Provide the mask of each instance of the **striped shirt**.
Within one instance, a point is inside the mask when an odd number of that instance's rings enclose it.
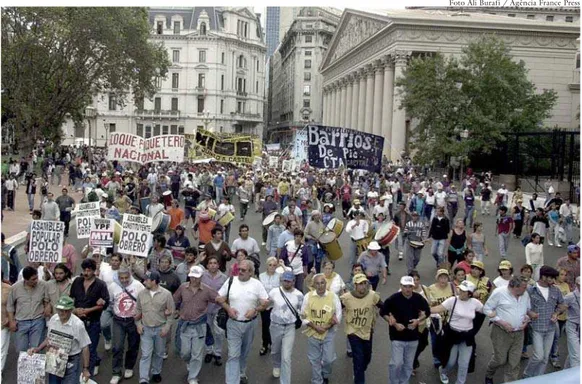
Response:
[[[423,222],[419,220],[415,222],[415,221],[411,220],[406,223],[404,231],[404,234],[407,235],[409,241],[421,241],[426,238],[427,234],[426,227]]]

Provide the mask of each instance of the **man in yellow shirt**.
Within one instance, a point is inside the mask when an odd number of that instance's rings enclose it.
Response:
[[[287,206],[287,201],[289,197],[290,188],[290,184],[286,178],[281,178],[281,180],[278,185],[277,189],[280,197],[280,208],[281,210]]]
[[[366,275],[360,273],[353,277],[354,290],[343,294],[340,298],[345,311],[346,326],[345,330],[350,344],[353,356],[353,361],[354,383],[359,384],[365,384],[365,372],[371,360],[372,352],[372,335],[376,314],[375,307],[381,307],[380,295],[371,289]]]

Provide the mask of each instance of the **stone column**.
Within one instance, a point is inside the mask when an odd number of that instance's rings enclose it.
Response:
[[[340,80],[341,94],[340,109],[339,113],[340,119],[339,127],[345,127],[345,120],[346,112],[345,114],[346,104],[347,83],[345,79]]]
[[[354,129],[358,129],[358,114],[359,92],[359,85],[360,77],[357,71],[354,74],[353,81],[354,81],[352,97],[352,105],[348,107],[351,109],[351,123],[350,128]]]
[[[335,92],[336,94],[335,107],[334,126],[340,126],[340,122],[341,104],[341,86],[339,82],[336,82]]]
[[[360,131],[365,132],[365,116],[366,94],[366,79],[364,70],[362,69],[360,73],[359,93],[358,108],[358,123],[356,129]]]
[[[329,86],[326,86],[326,93],[325,112],[325,120],[324,124],[329,125],[330,118],[331,98],[331,94]]]
[[[374,81],[374,93],[373,116],[373,126],[372,133],[381,136],[382,134],[381,130],[382,118],[382,110],[383,92],[384,70],[382,62],[378,60],[378,61],[374,63],[375,76]]]
[[[374,69],[372,65],[368,65],[366,69],[366,87],[365,110],[365,132],[372,133],[373,125],[374,91]]]
[[[391,155],[393,162],[400,158],[401,152],[405,150],[406,144],[406,125],[405,127],[406,111],[403,109],[399,109],[401,98],[399,95],[399,88],[395,86],[393,96],[393,106],[392,129],[392,151]],[[396,83],[397,79],[402,76],[403,71],[407,64],[408,59],[410,56],[410,52],[404,51],[395,51],[394,54],[395,67],[394,74],[394,83]]]
[[[350,128],[352,127],[351,120],[351,114],[353,86],[353,76],[351,73],[347,78],[347,89],[346,98],[345,111],[346,109],[345,116],[344,127]]]
[[[383,154],[389,159],[391,159],[391,149],[392,133],[391,128],[392,124],[393,102],[393,89],[394,81],[393,83],[394,71],[393,64],[391,56],[385,56],[382,60],[384,64],[383,104],[382,109],[382,123],[381,134],[384,138],[384,145]]]
[[[322,124],[324,124],[326,123],[327,105],[327,88],[324,86],[322,89]]]

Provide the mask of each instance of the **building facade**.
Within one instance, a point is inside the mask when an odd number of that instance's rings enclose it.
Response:
[[[292,140],[294,132],[298,129],[302,129],[307,122],[322,123],[323,109],[322,98],[323,79],[318,70],[339,21],[339,17],[336,13],[320,7],[302,7],[271,59],[269,64],[271,86],[269,92],[269,108],[267,142],[279,142],[284,145]]]
[[[91,141],[94,145],[103,146],[111,132],[126,132],[146,137],[168,134],[192,133],[198,128],[205,128],[216,132],[239,133],[262,135],[265,95],[265,65],[266,47],[259,17],[246,7],[234,8],[197,7],[193,8],[149,8],[149,19],[152,29],[151,40],[166,47],[171,63],[167,77],[158,81],[159,90],[151,100],[135,101],[130,95],[125,105],[119,105],[114,94],[100,94],[94,100],[93,106],[96,110],[96,117],[91,120],[92,130]],[[72,144],[75,139],[88,137],[88,126],[73,127],[72,122],[67,122],[63,128],[66,136],[65,144]]]
[[[459,55],[463,47],[487,33],[494,33],[507,43],[515,60],[523,60],[529,71],[528,76],[538,89],[554,89],[558,95],[558,101],[545,125],[563,128],[579,128],[578,114],[580,105],[579,48],[579,22],[556,22],[487,14],[422,9],[389,11],[384,14],[378,14],[346,9],[320,68],[323,79],[324,124],[351,128],[383,136],[385,140],[384,155],[393,160],[399,159],[401,153],[407,149],[411,120],[404,109],[400,109],[400,102],[395,80],[401,76],[411,57],[439,52],[446,55]]]
[[[468,13],[484,13],[503,16],[533,20],[553,22],[559,22],[574,23],[579,22],[580,16],[579,8],[573,7],[548,8],[540,7],[484,7],[406,7],[409,9],[445,10],[450,11]]]

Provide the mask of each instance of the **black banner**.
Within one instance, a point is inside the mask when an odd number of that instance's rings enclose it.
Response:
[[[311,125],[307,126],[308,138],[308,151],[309,165],[318,168],[335,169],[343,166],[349,169],[361,169],[373,172],[380,172],[381,168],[382,153],[384,144],[384,137],[376,135],[345,128]]]

